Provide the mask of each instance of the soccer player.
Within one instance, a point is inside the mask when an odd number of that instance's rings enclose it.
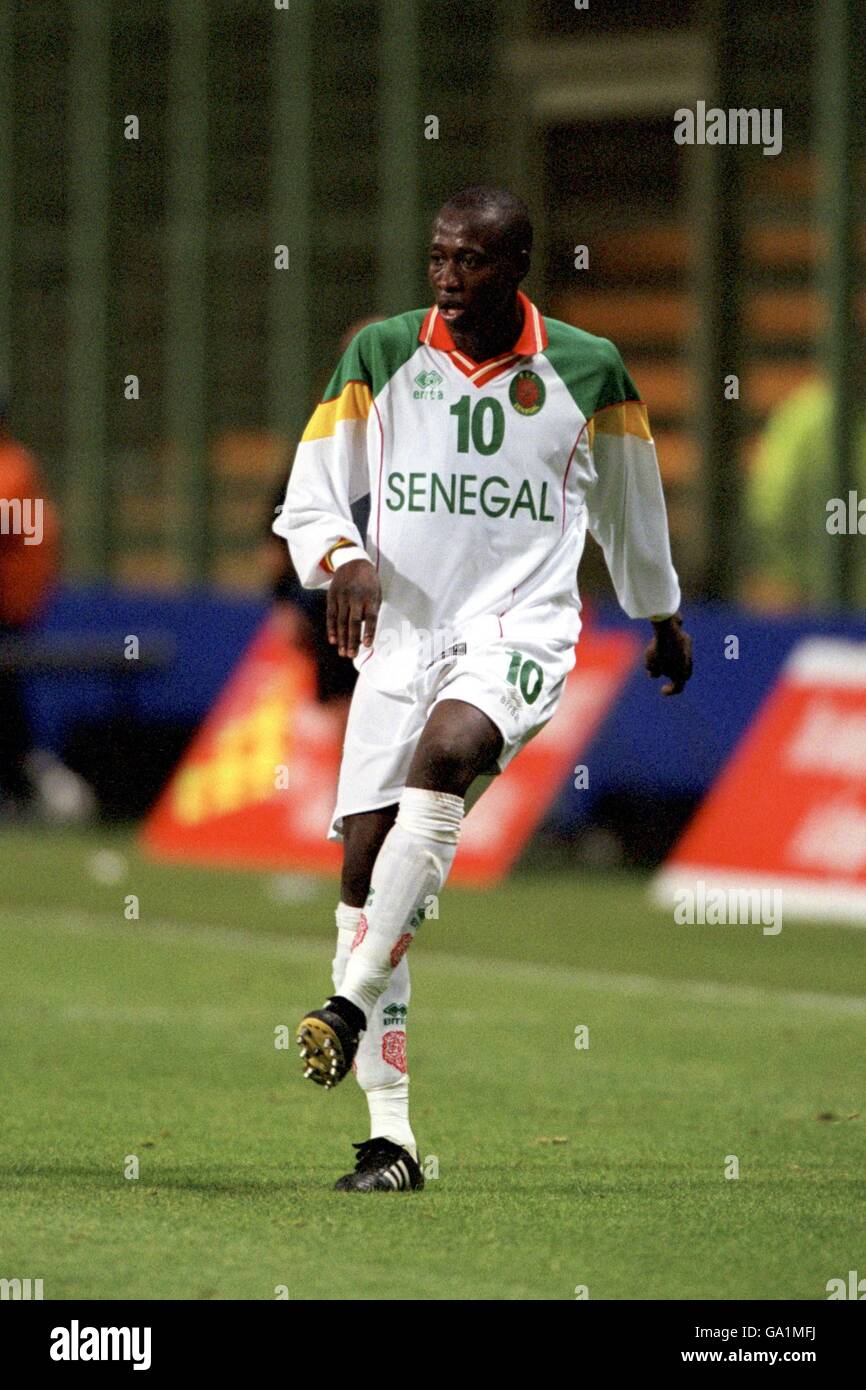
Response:
[[[297,1032],[307,1078],[331,1088],[353,1068],[370,1106],[371,1138],[356,1146],[356,1168],[335,1184],[341,1191],[410,1190],[424,1186],[409,1114],[405,1019],[410,996],[407,952],[430,901],[444,884],[456,853],[467,794],[478,778],[501,771],[556,712],[580,629],[577,571],[588,529],[602,547],[619,602],[630,617],[650,619],[655,629],[644,660],[651,677],[668,676],[663,695],[679,693],[691,674],[691,644],[679,617],[680,590],[670,555],[665,505],[646,411],[613,343],[547,317],[518,289],[529,269],[532,233],[526,205],[508,191],[473,186],[443,205],[433,224],[428,271],[435,304],[368,326],[352,340],[302,436],[275,531],[286,537],[298,575],[307,587],[328,587],[327,637],[360,671],[349,717],[330,837],[344,840],[332,996],[302,1019]],[[372,503],[366,537],[351,522],[351,505],[368,492]]]

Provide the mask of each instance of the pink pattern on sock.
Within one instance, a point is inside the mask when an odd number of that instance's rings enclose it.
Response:
[[[401,1030],[394,1030],[384,1033],[382,1040],[382,1056],[386,1063],[392,1066],[401,1073],[405,1074],[407,1070],[406,1045],[406,1033]]]
[[[407,951],[413,939],[413,933],[406,932],[402,934],[393,948],[390,955],[390,964],[395,968]]]
[[[368,924],[366,916],[362,913],[359,919],[359,923],[354,937],[351,946],[350,950],[353,951],[361,944],[367,932]]]

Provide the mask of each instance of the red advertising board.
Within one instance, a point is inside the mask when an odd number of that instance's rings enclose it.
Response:
[[[866,644],[814,637],[797,645],[757,718],[655,881],[654,896],[666,903],[699,880],[712,889],[780,889],[786,914],[866,921]]]
[[[288,645],[271,622],[264,622],[146,822],[142,834],[143,846],[156,856],[237,867],[336,873],[340,862],[340,845],[325,840],[335,799],[343,729],[340,713],[315,701],[315,673],[306,658]],[[572,770],[632,667],[639,644],[627,633],[602,634],[585,631],[557,714],[502,775],[495,778],[466,818],[452,879],[480,884],[493,881],[506,873]]]

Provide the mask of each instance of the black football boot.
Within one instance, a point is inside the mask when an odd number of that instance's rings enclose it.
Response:
[[[338,995],[326,1000],[322,1009],[312,1011],[303,1017],[298,1026],[297,1039],[301,1057],[305,1065],[304,1076],[319,1085],[332,1089],[350,1070],[362,1033],[366,1027],[366,1020],[362,1011],[349,1001]]]
[[[357,1150],[355,1171],[340,1178],[335,1184],[335,1190],[342,1191],[367,1192],[378,1191],[388,1192],[421,1190],[424,1186],[424,1176],[417,1162],[405,1148],[385,1138],[380,1137],[367,1140],[352,1146]]]

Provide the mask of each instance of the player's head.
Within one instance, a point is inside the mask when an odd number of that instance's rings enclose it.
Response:
[[[466,331],[511,307],[519,284],[529,270],[532,241],[532,229],[527,207],[519,197],[504,189],[474,185],[458,192],[442,206],[433,221],[428,275],[441,313],[446,322]]]

